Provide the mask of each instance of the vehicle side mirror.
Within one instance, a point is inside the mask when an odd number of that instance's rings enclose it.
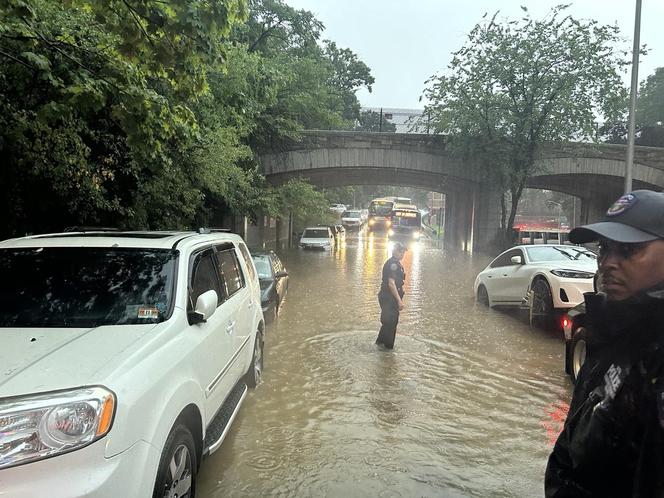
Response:
[[[284,270],[280,271],[275,274],[275,278],[279,279],[288,276],[288,272]]]
[[[511,262],[514,264],[520,265],[523,264],[522,257],[518,255],[516,255],[511,257]]]
[[[218,297],[215,290],[209,290],[200,295],[197,300],[195,310],[191,315],[193,323],[204,323],[213,315],[217,308],[218,302]]]

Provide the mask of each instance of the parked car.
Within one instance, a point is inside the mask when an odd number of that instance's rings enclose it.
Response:
[[[343,204],[332,204],[329,209],[340,215],[348,208]]]
[[[335,238],[329,227],[325,226],[321,226],[317,227],[310,227],[305,229],[300,240],[299,247],[305,249],[312,249],[331,250],[335,245]]]
[[[260,252],[252,252],[252,254],[258,275],[261,291],[261,305],[266,320],[273,320],[278,314],[282,302],[286,295],[288,287],[289,276],[278,255],[273,251],[262,251]]]
[[[0,321],[2,377],[0,381],[0,494],[8,496],[86,496],[105,497],[192,496],[199,462],[219,448],[250,387],[259,384],[263,363],[263,319],[257,273],[246,246],[238,234],[201,232],[79,232],[32,236],[0,242]]]
[[[586,306],[585,301],[568,310],[563,319],[563,328],[565,340],[565,346],[564,365],[565,371],[570,377],[572,382],[576,382],[579,372],[586,358],[588,336],[591,327],[586,312]],[[597,292],[601,290],[601,280],[597,272],[593,280],[594,286],[594,291]]]
[[[587,319],[585,303],[583,302],[567,311],[563,319],[563,328],[565,339],[565,346],[564,365],[565,371],[574,383],[586,358],[589,324]]]
[[[364,222],[362,215],[361,210],[346,210],[341,216],[341,220],[343,225],[346,229],[353,230],[359,230],[363,226]]]
[[[556,310],[563,310],[571,308],[583,301],[583,293],[593,291],[593,278],[597,269],[597,255],[581,246],[559,245],[522,245],[507,250],[494,259],[477,277],[474,284],[474,293],[478,302],[490,306],[521,306],[528,302],[532,313],[544,317],[550,316]]]

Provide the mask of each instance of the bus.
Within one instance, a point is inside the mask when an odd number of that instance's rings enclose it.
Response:
[[[399,238],[404,239],[417,240],[421,237],[422,229],[422,223],[421,214],[415,205],[409,204],[400,204],[394,203],[391,217],[391,225],[388,231],[389,238]]]
[[[381,229],[385,230],[390,228],[391,223],[391,219],[393,208],[395,203],[393,198],[389,198],[380,198],[374,199],[369,203],[368,210],[367,226],[369,231],[377,230]]]

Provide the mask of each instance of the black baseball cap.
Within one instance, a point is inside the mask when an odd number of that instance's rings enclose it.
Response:
[[[570,233],[569,238],[571,242],[579,244],[593,242],[603,238],[622,243],[638,243],[652,241],[658,239],[664,239],[664,193],[647,190],[636,190],[620,197],[607,211],[603,221],[575,228]]]

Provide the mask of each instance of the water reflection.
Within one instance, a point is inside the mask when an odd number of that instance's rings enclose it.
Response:
[[[290,274],[289,297],[277,322],[266,333],[266,369],[263,385],[249,395],[230,435],[220,450],[202,464],[199,488],[200,496],[541,496],[544,469],[552,438],[559,429],[571,388],[562,371],[563,342],[559,336],[530,330],[526,322],[514,316],[474,306],[471,287],[474,276],[487,262],[486,258],[447,254],[432,245],[421,244],[407,252],[403,262],[407,272],[406,304],[394,351],[381,351],[373,343],[379,327],[378,290],[382,265],[391,252],[385,236],[359,233],[347,235],[346,244],[333,254],[290,251],[283,258]]]

